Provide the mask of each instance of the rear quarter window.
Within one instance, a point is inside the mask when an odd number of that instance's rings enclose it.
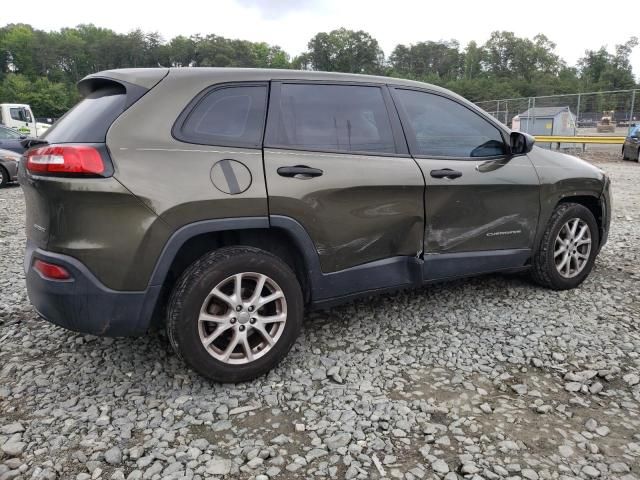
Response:
[[[106,141],[107,132],[112,123],[123,113],[127,106],[127,94],[125,86],[115,83],[108,85],[90,93],[51,127],[42,137],[50,143],[102,143]]]
[[[178,118],[173,129],[173,136],[180,141],[197,144],[221,146],[234,146],[252,148],[261,147],[266,113],[267,93],[267,84],[263,85],[232,85],[215,87],[200,94],[191,102]]]

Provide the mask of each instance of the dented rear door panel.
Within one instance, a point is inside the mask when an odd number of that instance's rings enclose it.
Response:
[[[266,148],[264,152],[266,180],[268,186],[270,214],[290,217],[302,224],[314,242],[323,272],[333,272],[377,260],[402,255],[417,257],[422,249],[424,226],[423,203],[424,180],[415,162],[408,157],[379,156],[300,152]],[[304,180],[283,177],[277,174],[278,168],[293,165],[306,165],[323,170],[323,176]]]
[[[535,170],[529,159],[524,155],[511,158],[503,158],[488,160],[416,159],[423,172],[427,185],[425,193],[426,226],[425,231],[425,253],[448,253],[528,248],[532,247],[537,227],[540,207],[539,194],[539,180]],[[461,172],[461,177],[453,179],[431,177],[429,172],[446,168]]]

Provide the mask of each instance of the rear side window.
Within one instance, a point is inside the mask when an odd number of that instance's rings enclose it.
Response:
[[[281,86],[276,127],[272,130],[273,137],[269,143],[278,146],[307,150],[326,151],[376,153],[396,153],[390,120],[380,88],[372,86],[300,84],[282,84]]]
[[[416,155],[440,157],[479,157],[498,156],[506,153],[504,141],[498,129],[484,118],[460,104],[450,99],[437,95],[419,91],[396,89],[396,93],[405,114],[414,138],[412,153]]]
[[[50,143],[102,143],[106,141],[106,135],[109,128],[119,115],[123,113],[127,105],[127,96],[125,86],[116,83],[112,83],[90,93],[51,127],[42,137]]]
[[[190,107],[179,117],[173,132],[174,136],[179,140],[195,144],[249,147],[261,147],[266,110],[267,96],[267,85],[240,85],[220,87],[205,93],[195,99],[194,106]]]

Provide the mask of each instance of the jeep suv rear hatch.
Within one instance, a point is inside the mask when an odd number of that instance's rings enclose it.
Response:
[[[120,189],[127,191],[113,179],[105,180],[113,175],[114,169],[105,143],[108,130],[117,118],[167,75],[169,69],[152,69],[142,70],[132,69],[91,75],[79,82],[78,88],[84,98],[51,127],[25,154],[25,161],[21,162],[20,173],[26,206],[26,232],[31,246],[46,249],[53,243],[61,247],[65,244],[61,237],[87,238],[79,229],[97,215],[104,210],[110,199],[115,202]],[[109,222],[108,215],[100,221]]]

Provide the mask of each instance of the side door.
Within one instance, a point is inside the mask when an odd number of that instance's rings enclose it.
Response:
[[[33,136],[35,133],[35,127],[32,128],[32,119],[28,111],[24,107],[18,106],[13,106],[9,108],[11,120],[11,123],[7,125],[15,129],[20,133]]]
[[[418,258],[423,246],[424,218],[423,203],[424,181],[419,168],[408,152],[397,114],[385,85],[282,81],[272,83],[264,149],[265,172],[269,201],[269,214],[273,224],[278,218],[293,221],[302,226],[312,241],[323,274],[340,271],[379,260],[402,256]]]
[[[393,96],[398,107],[411,152],[421,169],[426,181],[425,199],[426,223],[424,248],[425,254],[424,275],[426,280],[468,275],[523,266],[530,256],[539,215],[539,180],[532,164],[526,155],[510,156],[507,132],[471,106],[436,92],[399,88],[393,88]]]
[[[37,127],[37,123],[34,116],[30,106],[23,107],[24,117],[27,125],[30,130],[29,135],[33,137],[38,137],[39,133]]]

